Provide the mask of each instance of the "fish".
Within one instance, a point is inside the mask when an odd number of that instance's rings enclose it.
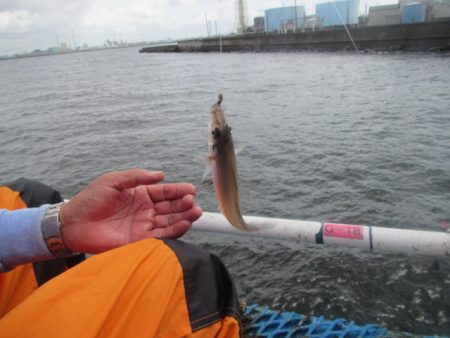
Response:
[[[211,168],[211,174],[217,201],[221,212],[232,226],[242,231],[252,231],[256,229],[246,223],[241,214],[238,184],[238,177],[237,164],[230,124],[228,122],[221,105],[223,99],[223,95],[219,94],[218,101],[210,108],[209,135],[208,145],[209,151],[208,161]]]

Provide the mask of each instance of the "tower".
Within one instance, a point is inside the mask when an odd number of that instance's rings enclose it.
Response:
[[[246,4],[246,0],[236,0],[236,30],[238,34],[243,34],[248,26],[247,11]]]

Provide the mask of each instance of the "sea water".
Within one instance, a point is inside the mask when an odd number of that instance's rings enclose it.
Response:
[[[220,92],[224,94],[223,105],[232,126],[235,144],[245,148],[238,157],[241,203],[244,214],[274,217],[438,231],[445,231],[450,218],[450,58],[440,54],[393,54],[315,53],[139,54],[137,48],[130,48],[0,61],[0,182],[23,177],[39,180],[57,189],[68,199],[94,178],[107,171],[139,167],[167,172],[166,181],[188,181],[198,186],[197,201],[205,211],[218,211],[211,180],[202,181],[207,152],[209,108]],[[201,246],[222,258],[233,276],[240,297],[248,303],[259,303],[273,308],[332,318],[345,317],[363,324],[370,322],[388,326],[390,330],[442,334],[450,332],[450,264],[448,258],[435,259],[390,253],[375,253],[359,250],[236,236],[191,232],[183,239]]]

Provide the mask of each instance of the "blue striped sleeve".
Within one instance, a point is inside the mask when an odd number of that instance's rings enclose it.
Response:
[[[34,208],[22,209],[14,211],[9,211],[5,209],[0,209],[0,271],[7,271],[18,265],[36,261],[49,259],[53,258],[46,245],[41,232],[41,222],[48,205],[44,205],[38,208]]]

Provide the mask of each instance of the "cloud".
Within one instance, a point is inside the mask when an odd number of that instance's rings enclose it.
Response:
[[[22,10],[12,10],[10,11],[4,11],[0,12],[0,32],[18,32],[18,33],[26,31],[31,26],[33,21],[38,21],[38,16],[30,14],[28,11]]]
[[[159,22],[163,20],[165,16],[164,8],[161,6],[150,6],[147,4],[139,4],[139,1],[128,1],[126,7],[119,6],[114,8],[104,6],[100,3],[93,6],[86,11],[81,17],[82,25],[87,28],[104,27],[121,27],[138,25],[147,22]]]

